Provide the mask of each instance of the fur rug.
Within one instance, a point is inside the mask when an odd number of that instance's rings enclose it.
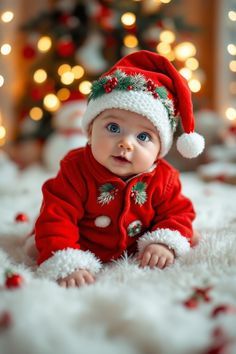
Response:
[[[124,258],[105,267],[98,276],[95,284],[77,289],[63,289],[53,282],[37,278],[34,273],[35,265],[22,251],[22,244],[24,237],[31,229],[39,209],[41,198],[41,183],[50,176],[39,167],[35,166],[23,172],[11,186],[0,191],[0,339],[0,354],[48,354],[52,353],[101,354],[183,354],[236,353],[236,187],[218,183],[203,183],[195,174],[182,174],[183,192],[193,200],[198,215],[194,225],[202,234],[201,243],[186,256],[176,261],[174,265],[164,270],[139,269],[134,259]],[[4,273],[7,268],[23,276],[25,282],[21,288],[14,290],[4,288]],[[203,290],[210,286],[208,302],[201,294],[197,298],[197,308],[186,307],[183,303],[192,296],[195,287]],[[28,214],[29,222],[17,223],[14,218],[19,211]],[[7,312],[11,319],[4,322],[4,315]]]

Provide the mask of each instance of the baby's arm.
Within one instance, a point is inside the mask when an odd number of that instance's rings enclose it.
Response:
[[[83,269],[80,269],[75,271],[68,276],[63,278],[58,279],[57,282],[59,285],[66,288],[71,287],[78,287],[82,286],[86,284],[90,284],[94,283],[95,279],[93,275],[87,270]]]
[[[139,253],[138,258],[140,267],[144,268],[142,267],[148,266],[151,268],[157,267],[161,269],[162,269],[174,263],[175,256],[173,250],[168,248],[168,246],[163,244],[153,243],[145,247],[143,251]]]

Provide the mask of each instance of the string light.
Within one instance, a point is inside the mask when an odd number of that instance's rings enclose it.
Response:
[[[171,2],[171,0],[160,0],[160,2],[166,4]]]
[[[4,78],[1,74],[0,76],[0,87],[2,87],[4,83]]]
[[[123,40],[125,46],[129,48],[133,48],[137,47],[138,43],[138,40],[136,36],[132,35],[126,35]]]
[[[43,69],[39,69],[34,73],[33,77],[35,82],[39,83],[43,83],[47,78],[47,74],[45,70]]]
[[[29,114],[30,118],[36,121],[40,120],[40,118],[41,120],[43,116],[43,112],[41,108],[39,107],[34,107],[30,110]]]
[[[161,32],[160,35],[160,40],[163,42],[170,44],[174,42],[176,38],[175,34],[173,34],[175,33],[169,30],[165,30]]]
[[[230,44],[227,46],[227,50],[230,55],[236,55],[236,45],[232,44]]]
[[[130,27],[134,25],[136,21],[136,17],[134,13],[130,12],[128,12],[124,13],[121,17],[121,21],[124,26]]]
[[[63,84],[68,85],[72,84],[75,78],[75,77],[73,73],[74,72],[69,71],[65,72],[61,75],[61,81]]]
[[[6,43],[2,45],[0,51],[2,55],[6,55],[10,54],[11,50],[11,45],[7,43]]]
[[[228,16],[231,21],[236,21],[236,11],[232,11],[232,10],[228,12]]]
[[[199,63],[197,59],[195,58],[191,58],[193,57],[189,58],[188,58],[185,63],[186,67],[193,71],[198,69],[199,65]]]
[[[57,93],[57,97],[61,100],[59,101],[64,101],[68,99],[70,95],[70,90],[66,88],[61,88]]]
[[[6,135],[6,130],[4,126],[0,126],[0,139],[4,139]]]
[[[58,110],[60,106],[60,102],[58,98],[55,94],[47,94],[44,98],[43,103],[45,107],[48,111],[54,112]]]
[[[179,71],[182,76],[188,81],[192,78],[192,71],[188,68],[185,67],[185,68],[180,69]]]
[[[2,21],[6,23],[8,23],[12,21],[14,17],[14,13],[11,11],[5,11],[1,16]]]
[[[196,53],[196,47],[190,42],[183,42],[179,44],[174,48],[174,51],[177,59],[181,61],[183,61],[190,57],[193,57]]]
[[[226,109],[225,113],[227,118],[232,121],[235,120],[236,120],[236,109],[232,107],[230,107]]]
[[[71,70],[71,66],[68,64],[63,64],[59,66],[58,71],[59,76],[61,76],[66,72],[72,71]]]
[[[230,70],[234,72],[236,72],[236,60],[232,60],[231,62],[230,60],[229,66]]]
[[[171,48],[169,44],[167,43],[161,42],[157,45],[156,49],[158,53],[162,55],[166,55],[171,52]]]
[[[75,80],[76,79],[80,79],[84,75],[85,71],[83,67],[79,65],[77,65],[73,67],[72,68],[71,70],[74,75]]]
[[[82,81],[79,86],[79,90],[81,93],[86,95],[90,93],[91,89],[91,82],[90,82],[86,80],[84,81]]]
[[[199,80],[195,79],[190,79],[192,80],[189,80],[188,84],[191,91],[195,93],[200,91],[201,89],[201,84]]]
[[[41,52],[45,52],[49,51],[52,45],[52,41],[50,37],[48,36],[44,36],[40,38],[37,45],[39,51]]]

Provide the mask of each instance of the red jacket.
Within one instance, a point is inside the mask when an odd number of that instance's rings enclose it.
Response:
[[[48,180],[43,186],[43,201],[40,213],[35,226],[36,245],[39,251],[39,272],[53,279],[66,276],[78,268],[85,268],[95,273],[101,268],[101,262],[107,262],[118,258],[126,251],[130,254],[142,249],[151,243],[163,243],[174,249],[176,256],[182,255],[189,250],[192,233],[192,224],[195,214],[191,201],[181,194],[181,186],[178,172],[161,158],[150,171],[135,176],[125,181],[113,174],[95,160],[88,145],[86,147],[71,151],[62,161],[60,170],[55,178]]]

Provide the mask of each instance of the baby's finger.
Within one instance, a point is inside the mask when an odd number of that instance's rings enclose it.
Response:
[[[172,259],[167,259],[165,266],[166,267],[167,267],[174,263],[174,260]]]
[[[166,261],[166,257],[163,256],[158,259],[158,263],[157,264],[158,268],[163,269],[165,267]]]
[[[60,286],[64,288],[66,288],[66,281],[60,280],[57,281],[57,282],[59,285]]]
[[[75,279],[73,278],[72,278],[68,280],[67,283],[67,287],[75,287],[76,285]]]
[[[159,257],[157,254],[152,254],[151,258],[148,265],[149,265],[150,268],[154,268],[158,263]]]
[[[149,262],[151,257],[151,253],[149,252],[144,252],[143,256],[140,263],[140,267],[142,267],[142,268],[148,265]]]
[[[84,275],[84,278],[87,284],[91,284],[95,282],[95,279],[92,274],[88,273]]]
[[[86,284],[85,280],[83,276],[79,276],[81,277],[77,277],[76,280],[76,286],[79,287],[80,287]]]

